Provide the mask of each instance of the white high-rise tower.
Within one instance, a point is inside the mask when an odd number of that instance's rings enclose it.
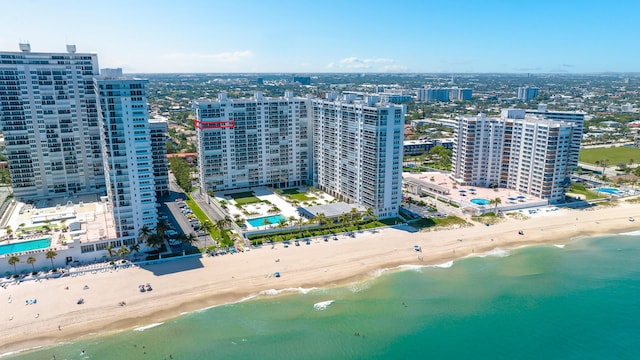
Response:
[[[30,200],[86,193],[104,192],[105,182],[103,170],[96,102],[92,79],[98,75],[97,54],[77,53],[74,45],[67,45],[67,53],[32,53],[29,44],[20,44],[20,52],[0,52],[0,123],[6,142],[6,149],[15,197],[19,200]]]

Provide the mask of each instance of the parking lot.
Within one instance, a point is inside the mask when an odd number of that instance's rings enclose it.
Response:
[[[177,240],[178,234],[195,234],[198,238],[198,242],[193,245],[199,247],[204,246],[205,241],[210,239],[208,235],[200,229],[201,223],[192,212],[185,202],[184,198],[178,197],[173,201],[168,201],[161,205],[158,211],[158,219],[166,221],[169,225],[169,230],[165,232],[169,240],[169,246],[179,248],[182,244]],[[210,241],[208,245],[212,245]]]

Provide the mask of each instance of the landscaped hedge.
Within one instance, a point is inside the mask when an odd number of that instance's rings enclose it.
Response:
[[[254,246],[271,240],[277,242],[284,240],[290,240],[313,237],[360,230],[386,226],[385,224],[379,221],[363,221],[352,225],[338,224],[326,224],[321,227],[312,229],[294,229],[278,232],[266,234],[253,234],[248,237]]]

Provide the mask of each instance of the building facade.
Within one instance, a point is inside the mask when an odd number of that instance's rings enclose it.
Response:
[[[528,101],[538,96],[538,88],[534,87],[519,87],[517,93],[517,98],[520,100],[524,101]]]
[[[326,99],[312,99],[313,123],[314,164],[313,182],[316,187],[340,199],[372,208],[377,216],[381,218],[397,216],[401,199],[404,109],[402,105],[380,104],[377,96],[368,96],[360,98],[353,96],[344,96],[339,99],[336,93],[328,93]]]
[[[417,94],[417,101],[442,101],[444,102],[454,100],[462,100],[464,101],[472,99],[472,89],[464,88],[453,87],[451,88],[424,88],[418,89]]]
[[[150,129],[148,117],[146,85],[148,80],[113,78],[97,78],[94,83],[99,102],[99,116],[107,194],[113,213],[117,237],[136,241],[139,229],[144,226],[155,228],[157,221],[156,196]]]
[[[221,93],[217,101],[194,101],[195,122],[198,154],[200,187],[208,192],[265,185],[284,188],[307,184],[311,178],[311,159],[312,155],[311,132],[311,116],[308,99],[293,96],[292,92],[286,92],[283,98],[265,98],[259,92],[251,99],[228,99],[225,93]]]
[[[169,193],[169,182],[168,171],[169,167],[167,155],[168,125],[167,121],[163,119],[149,119],[149,126],[153,164],[153,171],[155,186],[156,196],[159,197],[167,196]]]
[[[99,75],[97,54],[77,53],[74,45],[67,45],[67,53],[32,53],[29,44],[20,44],[21,52],[0,52],[0,124],[6,140],[6,150],[15,198],[24,201],[89,193],[104,193],[105,182],[100,144],[100,131],[92,77]]]
[[[511,118],[507,117],[495,118],[487,118],[484,114],[474,117],[459,117],[454,136],[456,143],[453,153],[452,179],[457,182],[464,185],[508,188],[545,199],[552,203],[564,202],[565,189],[568,183],[573,142],[572,141],[576,127],[573,123],[546,120],[535,117]]]
[[[581,141],[583,133],[585,112],[549,111],[546,104],[540,104],[536,110],[512,109],[506,109],[502,110],[502,117],[513,119],[535,118],[553,121],[559,121],[569,123],[573,125],[571,144],[568,166],[570,171],[574,171],[577,167]]]

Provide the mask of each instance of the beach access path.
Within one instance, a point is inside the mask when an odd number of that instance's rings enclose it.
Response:
[[[509,218],[499,224],[488,226],[480,224],[470,227],[428,232],[411,232],[393,228],[357,233],[354,238],[339,234],[338,240],[312,239],[311,244],[284,248],[282,244],[270,245],[236,254],[212,257],[191,257],[135,267],[39,281],[29,281],[0,288],[0,353],[71,340],[84,336],[129,329],[167,320],[186,312],[240,300],[273,289],[331,287],[362,281],[375,276],[380,270],[405,265],[442,264],[458,258],[483,254],[497,248],[505,250],[535,244],[563,244],[580,237],[637,231],[637,224],[628,220],[631,215],[640,218],[640,206],[624,203],[614,207],[579,210],[562,209],[537,215],[525,220]],[[140,292],[139,285],[152,284],[153,291]],[[416,252],[413,245],[420,245],[422,252]],[[272,275],[280,271],[279,279]],[[27,304],[36,298],[37,303]],[[83,298],[83,304],[76,303]]]

